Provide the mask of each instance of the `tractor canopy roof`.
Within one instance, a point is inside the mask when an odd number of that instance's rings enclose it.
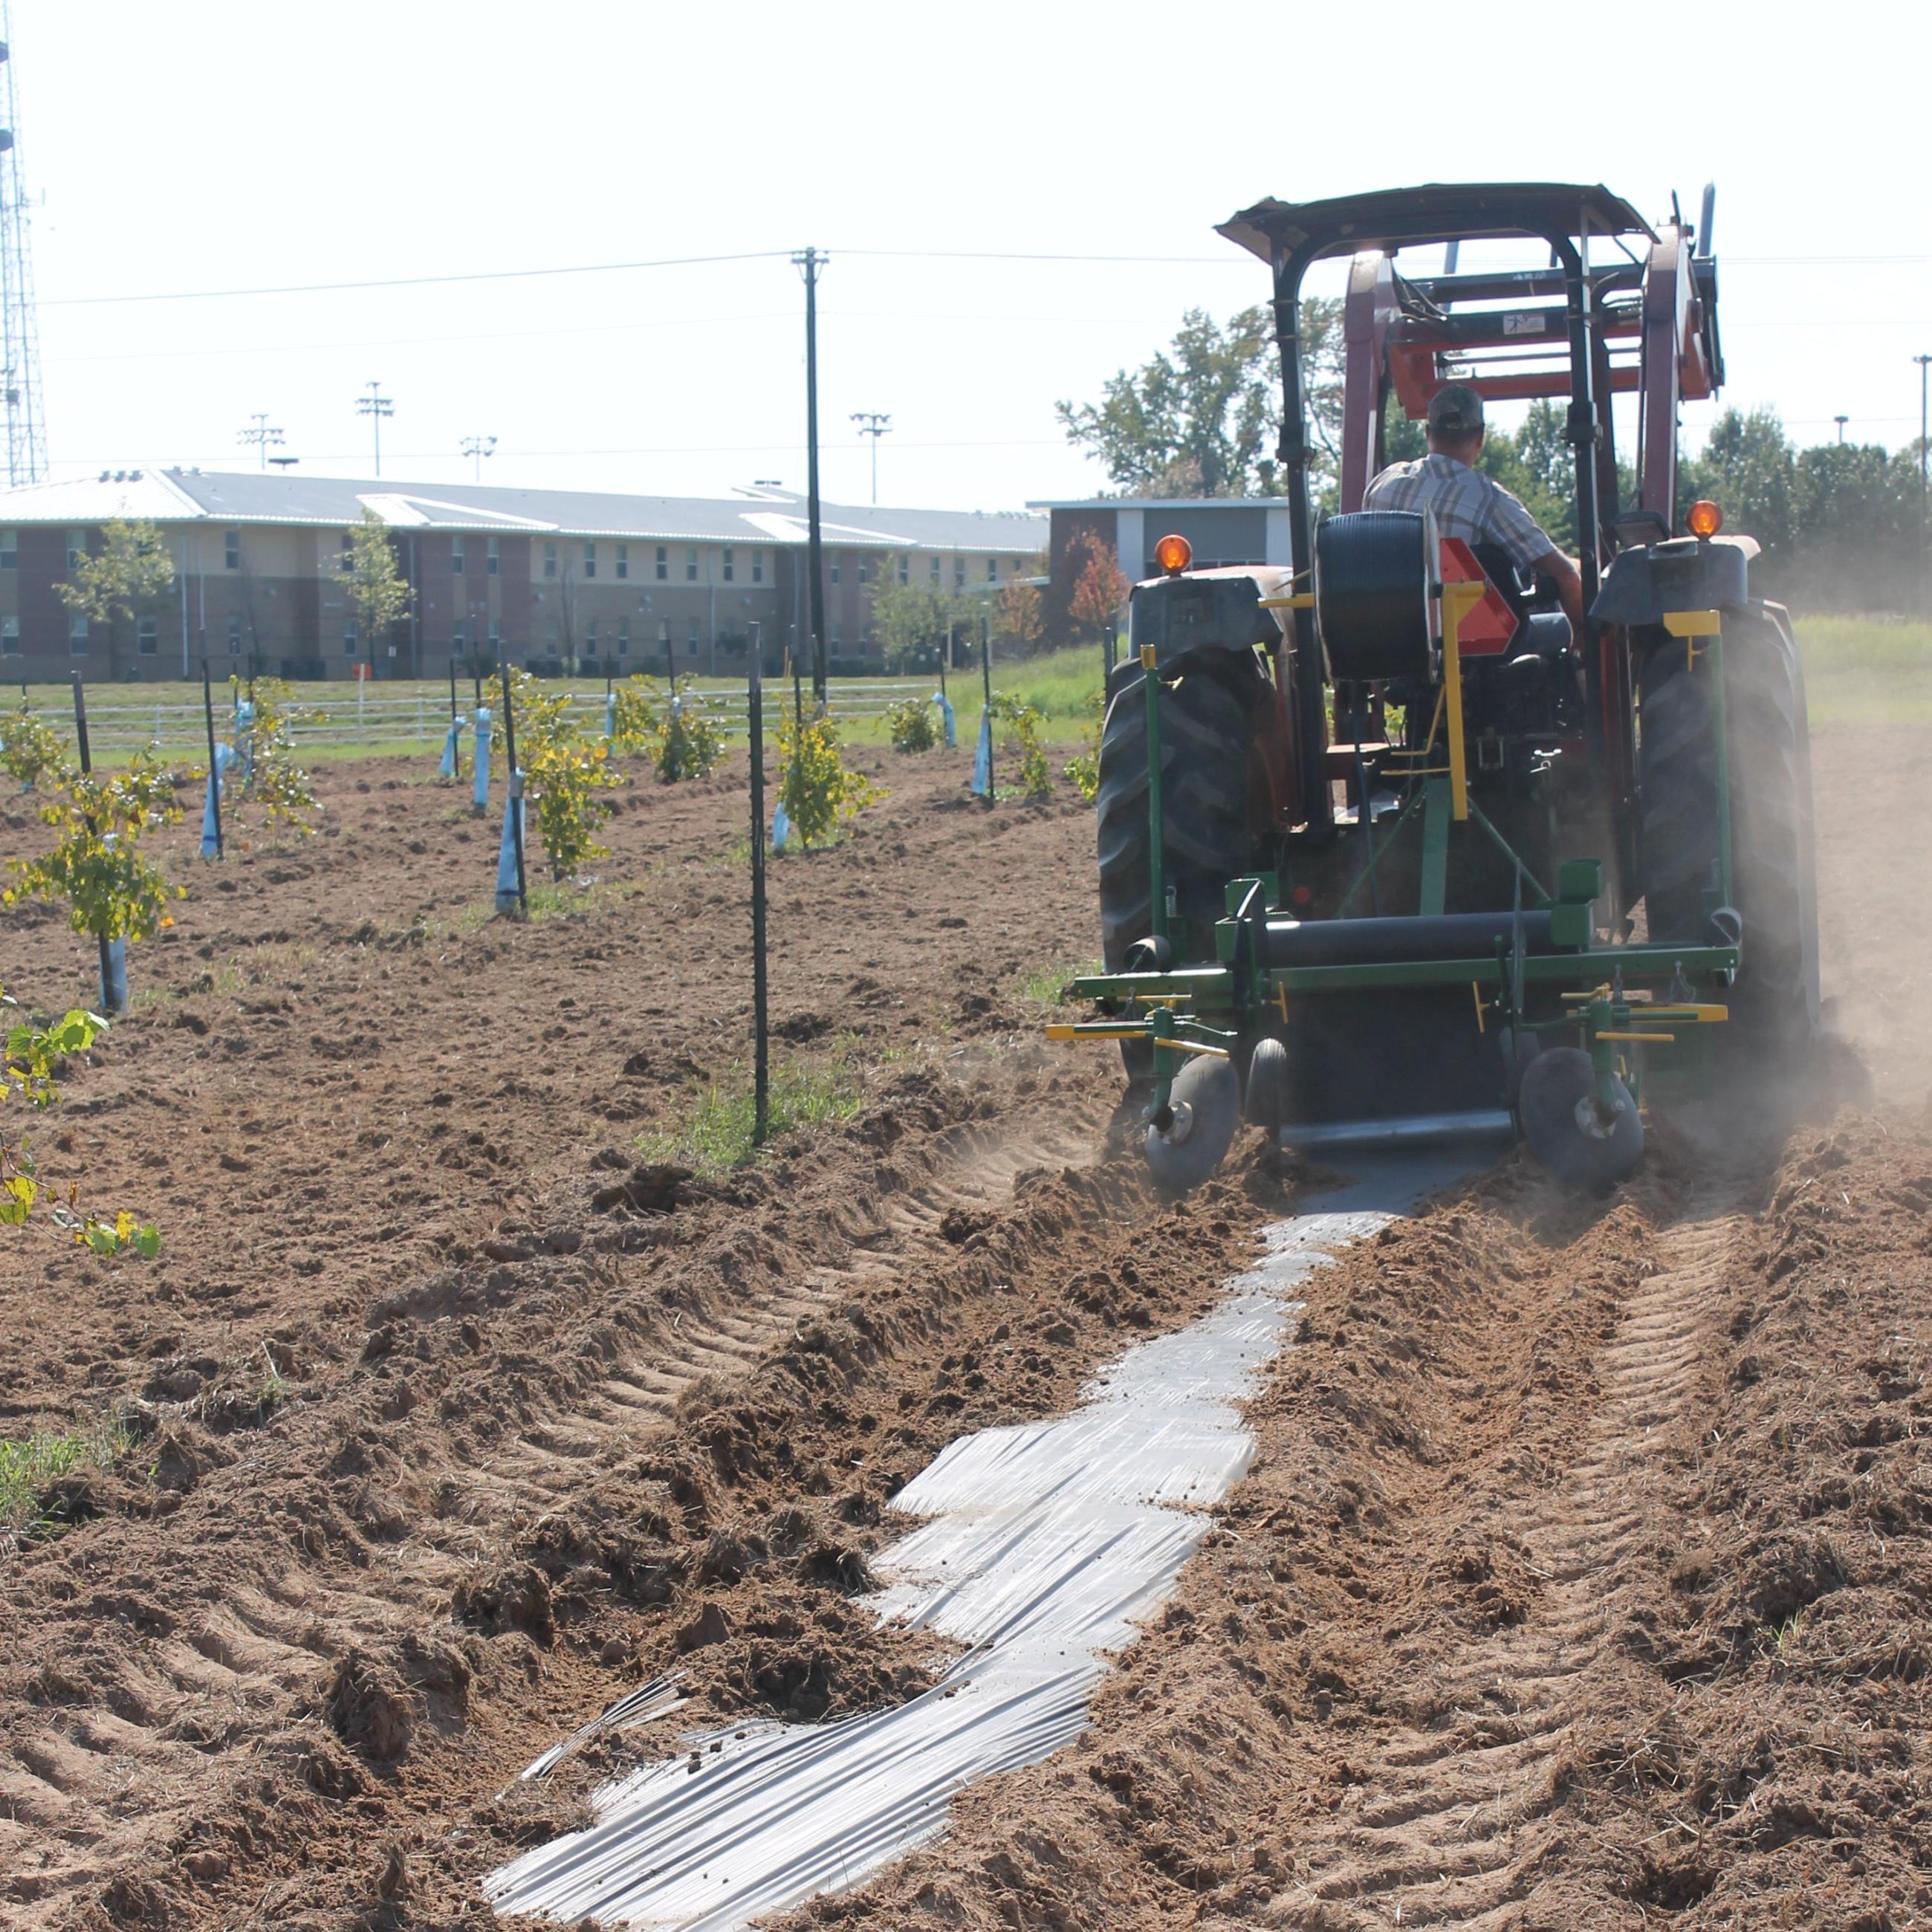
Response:
[[[1552,183],[1438,184],[1377,190],[1294,205],[1270,198],[1238,213],[1216,230],[1267,260],[1280,254],[1303,254],[1306,259],[1453,241],[1528,236],[1546,238],[1578,236],[1586,221],[1593,236],[1657,237],[1649,226],[1628,203],[1604,187]]]

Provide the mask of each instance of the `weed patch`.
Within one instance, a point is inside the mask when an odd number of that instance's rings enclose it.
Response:
[[[16,1535],[37,1532],[45,1533],[57,1526],[48,1516],[45,1499],[49,1490],[65,1478],[90,1469],[108,1472],[134,1447],[134,1438],[119,1422],[112,1420],[63,1432],[36,1430],[20,1441],[0,1440],[0,1532]]]
[[[638,1143],[645,1160],[684,1165],[700,1174],[715,1177],[747,1166],[759,1150],[754,1142],[754,1102],[752,1071],[740,1062],[696,1092],[693,1108],[681,1129],[646,1135]],[[768,1143],[794,1132],[812,1135],[853,1117],[860,1105],[860,1084],[848,1064],[793,1062],[773,1066],[770,1082]]]

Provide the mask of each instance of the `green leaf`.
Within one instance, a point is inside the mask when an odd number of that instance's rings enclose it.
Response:
[[[144,1258],[152,1260],[158,1256],[160,1243],[158,1229],[153,1223],[143,1225],[134,1232],[131,1244],[136,1252]]]

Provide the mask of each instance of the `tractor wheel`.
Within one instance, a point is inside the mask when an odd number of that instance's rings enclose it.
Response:
[[[1621,1079],[1612,1078],[1613,1106],[1606,1114],[1600,1100],[1591,1056],[1579,1048],[1560,1048],[1539,1052],[1523,1066],[1517,1102],[1525,1140],[1533,1157],[1560,1181],[1582,1192],[1604,1192],[1634,1170],[1643,1153],[1644,1133],[1638,1107]]]
[[[1743,958],[1724,1034],[1732,1051],[1785,1057],[1809,1049],[1816,1028],[1819,1003],[1818,946],[1808,731],[1802,673],[1789,622],[1780,606],[1756,604],[1724,617],[1724,649],[1732,824],[1733,896],[1743,922]],[[1654,648],[1642,668],[1639,776],[1642,801],[1640,837],[1648,932],[1653,941],[1702,944],[1712,936],[1701,897],[1718,860],[1716,739],[1707,680],[1687,670],[1685,646],[1675,640]]]
[[[1277,1139],[1288,1120],[1291,1100],[1288,1050],[1283,1040],[1267,1035],[1256,1042],[1250,1056],[1246,1082],[1245,1112],[1249,1121],[1263,1128],[1272,1139]]]
[[[1164,875],[1175,912],[1169,928],[1183,960],[1212,957],[1214,924],[1223,916],[1226,882],[1252,868],[1257,829],[1251,823],[1250,758],[1261,715],[1274,694],[1250,653],[1203,652],[1190,658],[1161,692]],[[1144,672],[1136,663],[1121,666],[1111,682],[1099,756],[1096,818],[1103,957],[1108,971],[1121,970],[1128,949],[1148,935],[1151,923],[1149,875],[1150,824]],[[1138,1040],[1122,1043],[1127,1074],[1137,1084],[1151,1076],[1151,1049]]]
[[[1181,1194],[1205,1182],[1214,1173],[1232,1143],[1240,1112],[1239,1086],[1230,1060],[1204,1054],[1193,1058],[1172,1083],[1170,1103],[1172,1120],[1165,1130],[1150,1124],[1146,1130],[1143,1149],[1155,1184],[1168,1193]]]

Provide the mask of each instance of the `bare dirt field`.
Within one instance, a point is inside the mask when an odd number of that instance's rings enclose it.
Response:
[[[675,1661],[703,1712],[811,1720],[896,1700],[930,1682],[944,1655],[854,1611],[892,1490],[962,1433],[1066,1409],[1096,1364],[1201,1312],[1297,1196],[1241,1146],[1216,1184],[1176,1207],[1108,1146],[1112,1064],[1037,1046],[1038,986],[1094,952],[1090,822],[1078,806],[969,807],[963,762],[867,758],[893,794],[837,850],[773,867],[774,1008],[785,1053],[839,1114],[730,1176],[680,1175],[659,1156],[749,1046],[742,778],[624,793],[596,892],[525,927],[484,918],[496,841],[416,765],[374,760],[326,771],[322,836],[196,868],[173,932],[134,956],[137,1001],[45,1123],[44,1173],[160,1222],[160,1262],[102,1263],[38,1235],[0,1243],[0,1438],[119,1416],[125,1453],[56,1484],[0,1558],[0,1927],[433,1927],[490,1924],[480,1875],[580,1816],[589,1785],[645,1748],[597,1743],[546,1784],[505,1789],[538,1752]],[[1932,1166],[1924,941],[1909,828],[1932,826],[1916,734],[1829,727],[1816,740],[1828,990],[1876,1087],[1868,1098],[1841,1053],[1808,1118],[1658,1132],[1646,1168],[1607,1203],[1568,1202],[1514,1156],[1316,1276],[1302,1326],[1252,1411],[1259,1451],[1166,1611],[1104,1688],[1088,1735],[1048,1762],[962,1795],[946,1839],[798,1921],[961,1926],[1903,1926],[1932,1921],[1927,1348],[1932,1339]],[[42,1008],[86,994],[87,948],[50,915],[0,926],[8,987]],[[39,828],[8,806],[0,844],[23,849]]]

